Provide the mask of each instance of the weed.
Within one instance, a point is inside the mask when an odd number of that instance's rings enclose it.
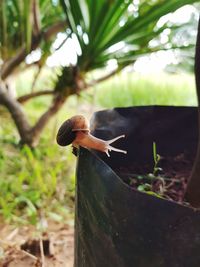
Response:
[[[163,168],[158,167],[159,162],[161,158],[159,154],[157,154],[156,144],[157,143],[153,142],[153,155],[154,163],[153,172],[153,176],[157,176],[158,172],[163,170],[161,169]]]
[[[158,174],[163,169],[158,166],[160,161],[161,157],[157,152],[156,144],[157,143],[153,142],[152,151],[153,156],[154,164],[152,172],[146,175],[134,175],[134,179],[132,176],[130,180],[130,185],[134,185],[134,183],[135,183],[137,190],[141,191],[154,196],[161,198],[164,196],[165,190],[165,178],[164,178]],[[155,185],[156,183],[156,187]]]

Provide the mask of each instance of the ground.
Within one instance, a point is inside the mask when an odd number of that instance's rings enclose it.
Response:
[[[30,266],[35,267],[72,267],[74,259],[74,232],[73,227],[65,224],[49,223],[47,231],[42,234],[33,226],[28,226],[18,227],[4,224],[0,225],[0,267],[26,267]]]

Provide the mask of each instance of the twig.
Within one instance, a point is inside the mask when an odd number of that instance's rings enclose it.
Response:
[[[19,228],[15,228],[7,237],[6,240],[10,241],[18,234],[19,230]]]
[[[117,68],[104,76],[101,77],[97,79],[91,81],[84,86],[87,88],[93,86],[108,79],[114,75],[121,71],[122,68],[119,67]]]
[[[44,254],[43,241],[41,237],[40,240],[40,247],[41,259],[42,267],[45,267],[45,258]]]
[[[41,27],[40,18],[39,9],[38,2],[37,0],[33,0],[32,12],[33,16],[33,21],[34,29],[33,27],[34,33],[35,35],[39,35]]]
[[[69,36],[67,36],[55,50],[56,51],[60,49],[66,42],[68,40]]]
[[[42,68],[42,67],[38,62],[38,68],[36,73],[33,79],[33,81],[31,87],[31,93],[33,93],[35,85],[41,72]]]
[[[54,91],[52,90],[45,90],[41,91],[35,92],[28,94],[24,95],[18,98],[17,99],[18,102],[20,103],[24,103],[29,100],[36,97],[47,95],[53,95],[54,93]]]
[[[48,41],[51,37],[60,31],[64,29],[64,26],[66,26],[66,21],[60,21],[51,26],[44,31],[39,32],[36,36],[32,36],[31,49],[31,51],[35,50],[40,44],[42,40]],[[27,55],[27,51],[26,47],[22,47],[20,50],[15,56],[11,58],[4,64],[3,65],[0,72],[1,79],[5,80],[14,70],[17,67],[22,63]]]
[[[158,176],[151,176],[151,177],[147,175],[136,174],[130,173],[118,173],[122,176],[126,176],[132,178],[137,178],[138,180],[138,177],[142,177],[142,179],[155,180],[159,180],[163,179],[165,181],[170,181],[174,182],[181,183],[181,181],[177,179],[164,177]]]
[[[37,257],[22,249],[21,251],[26,255],[35,260],[38,261],[38,258]]]

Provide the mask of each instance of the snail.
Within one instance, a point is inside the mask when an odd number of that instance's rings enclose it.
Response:
[[[76,147],[81,146],[89,149],[93,149],[106,153],[108,157],[110,157],[109,152],[110,151],[114,151],[126,154],[128,152],[114,147],[110,145],[117,140],[125,137],[125,135],[121,135],[117,137],[107,141],[97,138],[90,134],[89,123],[87,119],[84,116],[80,115],[76,115],[65,121],[64,122],[60,127],[57,134],[57,143],[61,146],[66,146],[71,144]]]

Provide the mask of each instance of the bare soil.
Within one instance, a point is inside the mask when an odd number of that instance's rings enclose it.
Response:
[[[18,227],[4,224],[0,225],[0,267],[30,267],[28,266],[37,267],[72,267],[74,259],[74,231],[73,227],[64,224],[50,223],[46,231],[41,234],[36,228],[32,226],[28,226]]]

